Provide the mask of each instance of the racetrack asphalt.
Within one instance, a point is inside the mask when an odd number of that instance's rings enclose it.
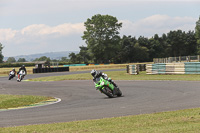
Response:
[[[24,125],[37,124],[41,124],[63,122],[75,121],[79,120],[98,119],[110,117],[114,117],[143,114],[167,111],[178,110],[183,109],[200,107],[200,81],[121,81],[115,81],[118,85],[123,93],[123,97],[115,98],[108,98],[95,89],[94,84],[91,80],[73,80],[45,82],[17,82],[16,78],[9,81],[7,77],[0,77],[0,94],[32,95],[39,95],[56,97],[61,99],[62,101],[58,103],[45,106],[31,108],[12,110],[4,111],[0,111],[0,127],[4,127]],[[39,77],[59,75],[63,75],[81,73],[90,72],[88,71],[83,71],[81,72],[67,72],[39,74],[27,75],[24,79]]]

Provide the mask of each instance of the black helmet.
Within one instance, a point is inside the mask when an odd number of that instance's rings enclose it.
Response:
[[[94,77],[97,73],[97,71],[93,69],[91,72],[91,75]]]
[[[23,68],[25,68],[25,65],[20,66]]]

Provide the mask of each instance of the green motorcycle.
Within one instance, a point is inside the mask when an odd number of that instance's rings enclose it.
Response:
[[[105,94],[106,95],[110,98],[113,98],[122,96],[122,93],[120,89],[116,87],[111,83],[107,80],[106,80],[101,77],[99,77],[95,79],[94,84],[95,84],[95,88],[100,91],[100,92]],[[114,96],[113,91],[115,88],[115,93],[116,93]]]

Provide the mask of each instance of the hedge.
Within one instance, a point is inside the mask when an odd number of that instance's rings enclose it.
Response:
[[[29,66],[35,66],[35,63],[0,63],[0,68],[9,67],[21,67],[22,65]]]
[[[29,62],[31,63],[24,62],[26,63],[0,63],[0,68],[9,67],[21,67],[22,65],[29,66],[35,66],[35,63],[31,62],[33,63]],[[74,63],[66,62],[58,62],[59,65],[69,65]],[[87,63],[86,65],[88,65]]]

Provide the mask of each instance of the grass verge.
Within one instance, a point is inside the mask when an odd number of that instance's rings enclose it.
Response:
[[[71,71],[82,71],[96,69],[100,70],[111,69],[123,69],[127,67],[125,66],[129,64],[112,64],[110,65],[99,65],[83,66],[70,66],[69,69]],[[9,73],[13,68],[11,67],[9,68],[0,68],[0,76],[7,76]],[[36,68],[34,67],[26,67],[26,69],[28,73],[29,74],[33,74],[33,68]],[[20,68],[15,68],[16,71],[20,70],[18,69]],[[62,65],[58,67],[63,67],[63,65]]]
[[[53,98],[51,97],[39,96],[23,95],[0,95],[0,109],[16,108],[19,107],[26,106],[36,103],[44,101],[51,99]]]
[[[12,67],[10,68],[0,68],[0,76],[8,76],[10,71],[13,69]],[[32,72],[34,67],[26,67],[28,75],[29,74],[33,74],[33,72]],[[19,68],[15,68],[16,72],[18,72]]]
[[[128,74],[124,71],[110,71],[105,73],[114,80],[175,80],[192,81],[200,81],[200,75],[195,74],[191,75],[146,75],[146,72],[140,72],[140,74],[138,75],[132,75]],[[58,76],[46,77],[31,79],[28,80],[30,81],[53,81],[70,80],[92,80],[92,75],[91,77],[90,73],[86,73],[82,74],[76,74],[70,75]]]
[[[188,132],[186,133],[193,132],[199,132],[200,126],[200,108],[196,108],[198,109],[189,109],[177,111],[168,112],[164,112],[152,114],[145,114],[141,115],[131,116],[112,118],[108,118],[96,120],[79,121],[62,123],[47,124],[35,125],[12,127],[1,128],[0,130],[4,133],[10,133],[10,132],[14,133],[16,132],[25,133],[29,132],[30,133],[65,133],[63,132],[72,133],[80,133],[84,132],[101,133],[106,133],[110,132],[117,133],[148,133],[173,133]]]

